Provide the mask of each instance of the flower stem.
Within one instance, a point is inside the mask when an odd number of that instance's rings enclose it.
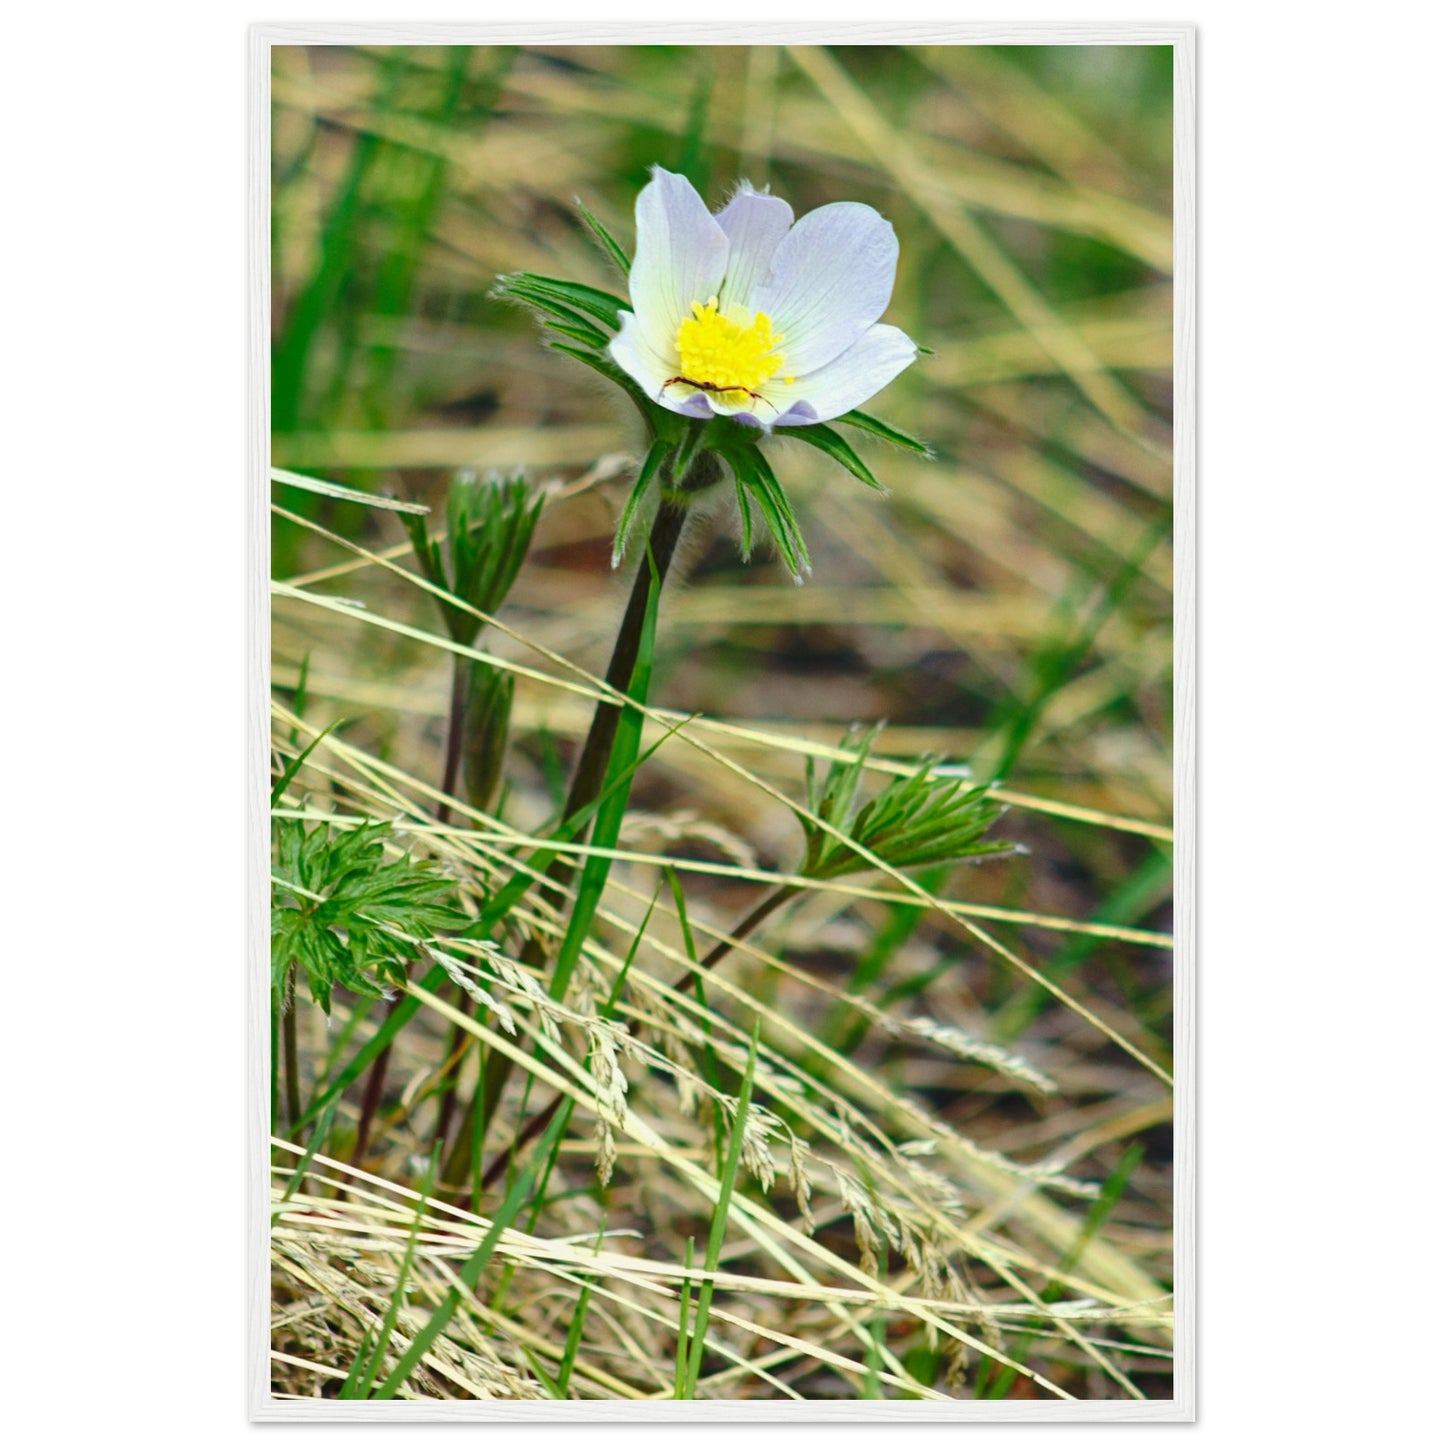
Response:
[[[565,818],[594,801],[601,791],[621,715],[621,706],[606,699],[599,701],[588,734],[578,758],[569,792],[562,811]],[[605,679],[616,692],[626,692],[636,666],[652,581],[651,569],[644,563],[638,571]],[[658,511],[649,540],[659,590],[664,583],[687,515],[684,508],[664,504]],[[553,866],[552,875],[564,881],[574,868],[571,860],[561,856]]]
[[[674,993],[683,990],[692,978],[715,967],[737,943],[742,941],[799,891],[798,885],[784,884],[772,891],[716,945],[698,965],[696,971],[688,969],[672,985]],[[546,1128],[566,1096],[558,1092],[541,1112],[534,1116],[518,1134],[509,1148],[494,1158],[482,1177],[482,1188],[487,1188],[495,1182],[521,1150]],[[629,1027],[629,1034],[636,1035],[642,1024],[641,1017],[634,1017]]]
[[[619,629],[606,677],[609,687],[621,694],[630,686],[640,651],[645,618],[653,586],[662,589],[686,521],[686,504],[682,499],[672,502],[665,492],[649,536],[652,564],[640,566]],[[562,814],[566,819],[595,801],[602,789],[621,717],[621,705],[606,699],[600,700],[576,764]],[[475,1134],[484,1138],[513,1065],[506,1056],[495,1052],[488,1056],[479,1089],[482,1118],[480,1129],[463,1129],[443,1170],[443,1182],[458,1188],[471,1172]],[[564,887],[576,868],[573,859],[561,854],[547,871],[547,881]],[[523,949],[522,964],[535,969],[545,962],[545,948],[534,936]]]

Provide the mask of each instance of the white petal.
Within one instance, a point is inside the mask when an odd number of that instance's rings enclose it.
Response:
[[[745,184],[716,218],[729,240],[727,269],[720,298],[720,309],[738,308],[750,323],[758,308],[753,303],[754,295],[768,279],[777,247],[793,223],[793,209],[780,198],[757,192]]]
[[[729,246],[725,233],[687,178],[657,168],[636,202],[637,243],[629,278],[629,295],[647,344],[662,357],[674,355],[677,331],[695,300],[704,302],[718,293],[726,268]]]
[[[785,389],[792,405],[772,423],[776,426],[795,426],[830,420],[864,403],[903,371],[918,355],[918,346],[899,329],[890,325],[874,325],[841,356],[811,374],[797,377],[796,384]]]
[[[638,385],[650,399],[666,401],[663,390],[667,381],[676,374],[665,358],[657,353],[649,343],[637,317],[633,313],[624,311],[620,315],[621,329],[607,348],[610,356]]]
[[[756,308],[767,313],[784,338],[783,351],[789,372],[800,376],[831,362],[851,346],[883,313],[892,294],[899,248],[892,226],[875,209],[859,203],[841,202],[823,206],[803,216],[781,241],[774,254],[772,275],[755,295]]]
[[[685,387],[667,385],[675,378],[676,368],[654,350],[633,313],[624,311],[621,315],[621,330],[608,346],[608,354],[638,385],[650,399],[682,415],[706,419],[713,414],[708,394],[690,391]]]

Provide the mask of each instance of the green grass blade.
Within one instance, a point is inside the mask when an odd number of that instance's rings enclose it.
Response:
[[[417,1335],[397,1365],[376,1390],[373,1399],[391,1399],[411,1375],[432,1343],[450,1321],[462,1301],[462,1291],[474,1292],[503,1232],[508,1229],[530,1194],[536,1164],[529,1164],[518,1173],[481,1243],[458,1274],[461,1287],[451,1286],[426,1325]],[[571,1116],[570,1101],[558,1112],[543,1139],[542,1152],[550,1152],[560,1138]]]
[[[292,1173],[282,1197],[283,1202],[290,1200],[307,1175],[316,1154],[329,1135],[334,1117],[337,1101],[333,1098],[322,1113],[311,1133],[304,1153]]]
[[[865,1399],[878,1400],[885,1398],[881,1382],[882,1360],[881,1350],[883,1321],[875,1318],[869,1326],[869,1341],[865,1356],[866,1373],[860,1391],[861,1397]]]
[[[347,719],[336,719],[314,738],[312,742],[288,765],[272,789],[269,805],[274,809],[279,804],[286,789],[312,752],[327,736],[345,723]]]
[[[703,1039],[701,1048],[692,1050],[694,1057],[699,1059],[701,1076],[711,1088],[722,1091],[722,1072],[713,1042],[703,973],[699,970],[693,974],[696,995],[702,1011],[696,1022]],[[663,869],[674,900],[687,958],[696,967],[698,959],[694,935],[690,923],[684,890],[675,869],[669,865]],[[714,1130],[715,1166],[721,1174],[726,1146],[725,1133],[720,1127]]]
[[[639,708],[624,709],[617,728],[603,792],[593,828],[592,843],[597,849],[615,849],[630,793],[630,778],[637,764],[643,721]],[[550,990],[553,999],[563,998],[610,873],[612,858],[595,852],[587,857],[577,889],[574,905],[554,969]],[[627,693],[631,700],[642,705],[647,700],[652,675],[660,581],[650,549],[646,561],[653,575],[641,628],[637,658]]]
[[[387,1342],[392,1338],[404,1299],[427,1203],[434,1188],[440,1150],[438,1145],[433,1151],[426,1173],[421,1184],[407,1244],[386,1314],[365,1368],[358,1371],[356,1367],[366,1350],[359,1353],[341,1393],[343,1399],[366,1398],[380,1369]]]
[[[710,1274],[717,1270],[726,1233],[728,1215],[741,1157],[744,1128],[752,1094],[761,1026],[759,1019],[754,1025],[747,1064],[743,1076],[726,1159],[720,1182],[720,1192],[713,1214],[705,1260],[705,1268]],[[695,1398],[705,1350],[706,1333],[714,1287],[713,1281],[709,1278],[700,1286],[685,1388],[685,1398]]]
[[[566,1395],[558,1380],[553,1378],[543,1365],[535,1352],[523,1343],[521,1349],[537,1377],[553,1399],[565,1399]]]
[[[566,1398],[571,1376],[581,1347],[583,1333],[593,1291],[589,1285],[581,1291],[570,1323],[557,1378],[558,1398]]]
[[[357,249],[365,232],[358,219],[364,207],[367,184],[388,149],[379,135],[362,131],[355,138],[344,177],[323,219],[319,239],[317,264],[291,309],[274,348],[272,366],[272,426],[276,432],[292,431],[308,418],[308,384],[313,344],[328,322],[340,311],[347,281],[354,269]],[[395,50],[385,63],[383,88],[374,105],[382,114],[390,109],[405,77],[406,63],[404,53]]]
[[[684,1277],[679,1296],[679,1321],[675,1359],[674,1384],[674,1399],[679,1400],[687,1398],[688,1363],[690,1338],[689,1331],[689,1317],[692,1287],[691,1274],[694,1255],[694,1239],[690,1236],[686,1243],[684,1253]]]

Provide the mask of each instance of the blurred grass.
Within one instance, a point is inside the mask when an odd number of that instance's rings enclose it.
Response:
[[[653,704],[753,729],[708,736],[770,788],[798,797],[802,747],[831,747],[852,719],[890,720],[880,748],[903,759],[930,751],[1005,778],[1016,807],[1002,827],[1030,856],[939,877],[928,891],[992,911],[988,932],[1156,1061],[1169,1058],[1172,994],[1168,952],[1109,932],[1167,933],[1171,802],[1171,52],[1147,47],[557,48],[281,48],[273,51],[273,459],[278,465],[435,504],[454,468],[522,465],[553,492],[507,614],[520,635],[600,674],[622,602],[607,556],[635,436],[625,412],[580,368],[539,346],[530,318],[487,299],[497,272],[524,269],[616,286],[571,203],[577,195],[630,246],[632,201],[654,162],[685,171],[715,206],[738,177],[773,186],[799,212],[844,197],[874,204],[898,229],[902,254],[890,319],[933,350],[874,402],[874,409],[933,444],[936,461],[869,450],[892,498],[870,495],[805,447],[779,439],[774,467],[798,505],[814,558],[813,581],[795,589],[771,561],[739,564],[727,514],[689,539],[691,583],[663,597]],[[1076,1219],[1167,1291],[1171,1249],[1169,1114],[1150,1075],[965,928],[970,916],[923,908],[882,878],[882,893],[810,894],[763,951],[741,950],[733,968],[745,995],[815,1023],[831,1046],[986,1147],[1067,1159],[1081,1178],[1122,1181],[1107,1219]],[[276,683],[287,702],[306,667],[307,724],[348,717],[347,744],[416,779],[434,779],[447,697],[447,654],[372,618],[431,628],[416,590],[373,560],[409,552],[393,521],[344,503],[286,491],[274,535],[274,573],[313,594],[364,601],[367,614],[278,597],[272,628]],[[617,888],[651,892],[649,856],[712,860],[722,833],[772,871],[791,867],[796,829],[785,809],[696,750],[670,745],[639,775]],[[507,822],[525,831],[548,812],[549,784],[591,715],[587,696],[518,678]],[[1023,1049],[1062,1081],[1058,1098],[1023,1100],[988,1073],[877,1028],[857,999],[950,1022]],[[855,1320],[827,1349],[852,1351],[860,1377],[816,1354],[782,1372],[801,1394],[896,1389],[904,1363]],[[1068,1389],[1118,1395],[1123,1387],[1076,1342],[1031,1344]],[[685,873],[689,909],[723,923],[756,894],[746,875]],[[1150,1333],[1114,1337],[1137,1389],[1168,1395],[1167,1361]],[[278,1388],[308,1392],[336,1363],[284,1307],[287,1327],[327,1369],[278,1366]],[[603,1350],[571,1376],[603,1394],[644,1389]],[[681,1261],[684,1239],[640,1179],[631,1209]],[[819,1352],[838,1315],[768,1317]],[[1039,1394],[1027,1375],[1003,1366],[963,1392]],[[941,1389],[947,1366],[920,1337],[910,1377]],[[978,1297],[1023,1299],[991,1252]],[[704,1386],[776,1393],[743,1368]],[[540,1304],[527,1347],[556,1362]],[[536,665],[521,640],[499,635],[498,656]],[[415,1269],[423,1283],[439,1268],[422,1234]],[[678,1336],[677,1305],[658,1310],[658,1339]],[[1037,918],[1094,923],[1101,932],[1060,933]],[[356,804],[354,781],[332,785],[342,811]],[[755,1326],[766,1317],[741,1294],[730,1298]],[[587,1332],[615,1308],[598,1291]],[[360,558],[312,530],[316,524],[365,551]]]

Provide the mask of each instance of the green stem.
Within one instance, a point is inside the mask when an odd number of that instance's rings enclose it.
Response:
[[[596,799],[600,793],[621,716],[621,706],[606,699],[600,700],[576,766],[572,782],[562,813],[567,818]],[[644,562],[638,571],[605,679],[615,692],[625,692],[631,681],[637,660],[653,574]],[[663,505],[658,511],[649,540],[659,590],[664,583],[686,518],[685,508]],[[549,875],[564,882],[575,866],[565,855],[555,862]]]
[[[652,564],[639,567],[605,678],[610,688],[624,694],[631,682],[640,651],[644,622],[653,586],[662,589],[684,526],[687,507],[665,499],[656,514],[649,540]],[[596,800],[603,786],[622,712],[621,705],[604,698],[598,702],[591,725],[576,764],[572,781],[562,812],[568,818]],[[480,1085],[482,1120],[479,1128],[462,1131],[443,1171],[443,1182],[454,1188],[460,1187],[472,1171],[474,1135],[484,1139],[513,1066],[510,1059],[497,1052],[489,1054]],[[548,881],[564,887],[576,869],[573,859],[563,853],[553,863],[546,874]],[[546,961],[545,946],[534,936],[523,949],[522,964],[536,969]]]

